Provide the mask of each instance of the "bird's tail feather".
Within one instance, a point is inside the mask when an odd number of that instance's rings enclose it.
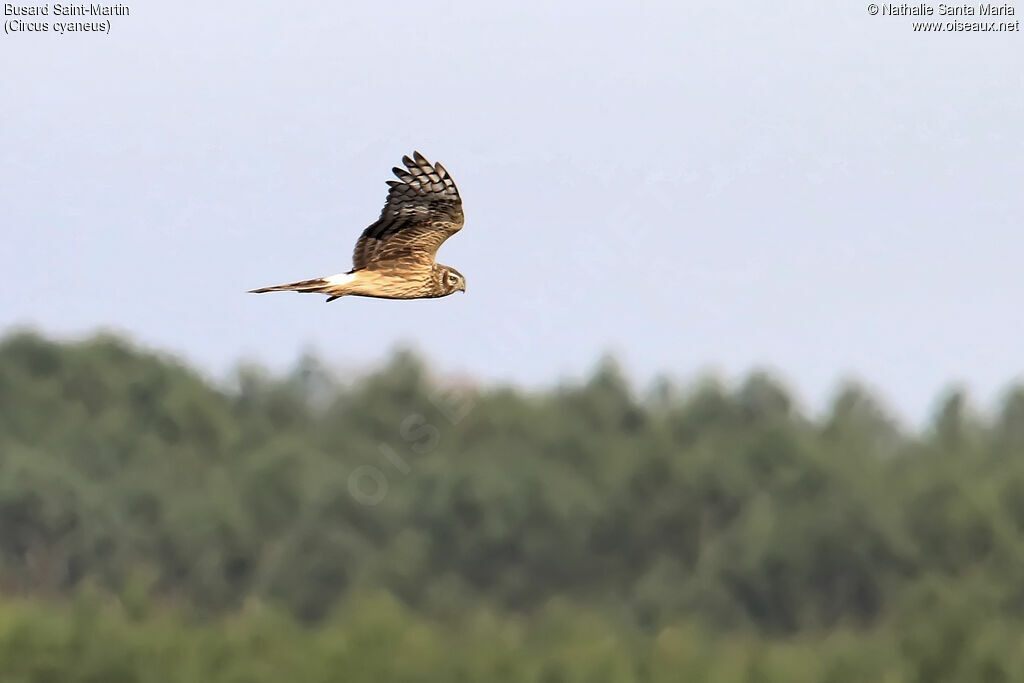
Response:
[[[332,287],[332,283],[326,278],[317,278],[308,280],[250,290],[249,293],[262,293],[280,291],[292,291],[308,293],[316,293],[323,292]]]

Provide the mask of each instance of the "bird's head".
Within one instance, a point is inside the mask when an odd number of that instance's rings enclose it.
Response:
[[[465,278],[460,272],[453,268],[446,266],[442,277],[442,281],[446,291],[450,294],[456,291],[466,291],[466,282]]]

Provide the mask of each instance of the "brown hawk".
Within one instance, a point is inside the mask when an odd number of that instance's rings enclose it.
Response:
[[[407,169],[393,167],[397,179],[387,181],[390,188],[386,203],[378,220],[364,230],[356,244],[353,255],[353,268],[345,273],[287,284],[249,290],[253,293],[288,291],[327,294],[329,302],[345,295],[398,299],[437,298],[467,289],[464,276],[454,268],[436,263],[435,256],[442,243],[462,228],[464,220],[461,198],[454,182],[441,164],[432,164],[417,151],[412,158],[402,157]]]

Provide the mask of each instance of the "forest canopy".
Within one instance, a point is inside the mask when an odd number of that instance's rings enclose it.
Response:
[[[242,365],[229,381],[215,383],[181,361],[106,334],[70,343],[20,331],[0,340],[0,659],[16,680],[151,680],[248,680],[333,680],[343,669],[346,680],[612,681],[685,679],[714,681],[1023,680],[1024,584],[1024,385],[1010,387],[994,415],[980,416],[957,388],[939,397],[931,424],[916,432],[901,427],[872,393],[854,382],[838,387],[833,404],[819,417],[803,414],[781,379],[756,371],[734,386],[709,378],[684,387],[667,379],[637,392],[610,357],[600,360],[587,380],[536,391],[439,381],[414,352],[397,351],[386,365],[361,376],[341,376],[313,355],[304,356],[284,376]],[[156,675],[144,663],[155,657],[175,662]]]

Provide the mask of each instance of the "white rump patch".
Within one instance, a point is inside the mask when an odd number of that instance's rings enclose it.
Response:
[[[354,274],[348,273],[342,273],[329,276],[323,278],[328,284],[333,286],[342,285],[352,282],[355,278]]]

